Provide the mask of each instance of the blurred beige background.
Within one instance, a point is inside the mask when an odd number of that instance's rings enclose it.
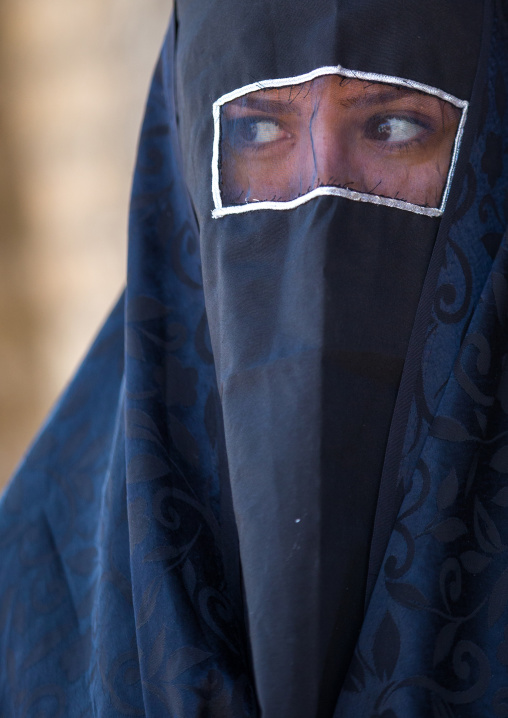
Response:
[[[128,203],[138,135],[150,79],[170,14],[172,0],[77,0],[0,0],[0,251],[0,488],[4,485],[51,406],[76,367],[124,284]]]

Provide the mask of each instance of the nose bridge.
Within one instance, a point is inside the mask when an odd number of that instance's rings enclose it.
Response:
[[[340,118],[339,109],[329,106],[329,101],[322,100],[317,102],[309,122],[309,132],[315,178],[315,186],[322,185],[338,185],[342,186],[354,181],[352,164],[353,156],[351,145],[348,141]]]

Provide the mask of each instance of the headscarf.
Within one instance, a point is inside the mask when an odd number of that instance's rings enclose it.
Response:
[[[394,717],[508,715],[508,579],[506,342],[508,295],[504,234],[508,211],[506,6],[485,1],[411,3],[398,1],[239,2],[179,0],[155,74],[142,130],[131,204],[127,287],[78,373],[47,422],[5,494],[0,507],[0,709],[8,716],[184,716],[290,718],[372,716]],[[277,189],[256,198],[240,180],[236,194],[227,188],[236,149],[234,131],[274,133],[264,114],[245,125],[245,104],[254,92],[317,92],[316,113],[326,89],[340,85],[370,93],[379,83],[458,103],[460,117],[440,202],[430,203],[401,188],[400,193],[338,179],[301,175],[300,189],[292,195],[281,165],[272,161],[266,173]]]

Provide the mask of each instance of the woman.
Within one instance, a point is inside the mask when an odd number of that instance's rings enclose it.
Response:
[[[127,291],[2,499],[1,708],[8,715],[355,717],[508,715],[506,626],[508,601],[507,449],[505,366],[507,174],[506,5],[475,1],[414,3],[387,0],[251,3],[179,1],[154,79],[142,135],[132,198]]]

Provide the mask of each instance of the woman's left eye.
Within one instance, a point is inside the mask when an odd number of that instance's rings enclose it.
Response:
[[[412,118],[395,117],[372,118],[368,123],[366,129],[366,136],[370,139],[396,144],[409,142],[413,140],[425,130],[424,125],[417,120]]]

